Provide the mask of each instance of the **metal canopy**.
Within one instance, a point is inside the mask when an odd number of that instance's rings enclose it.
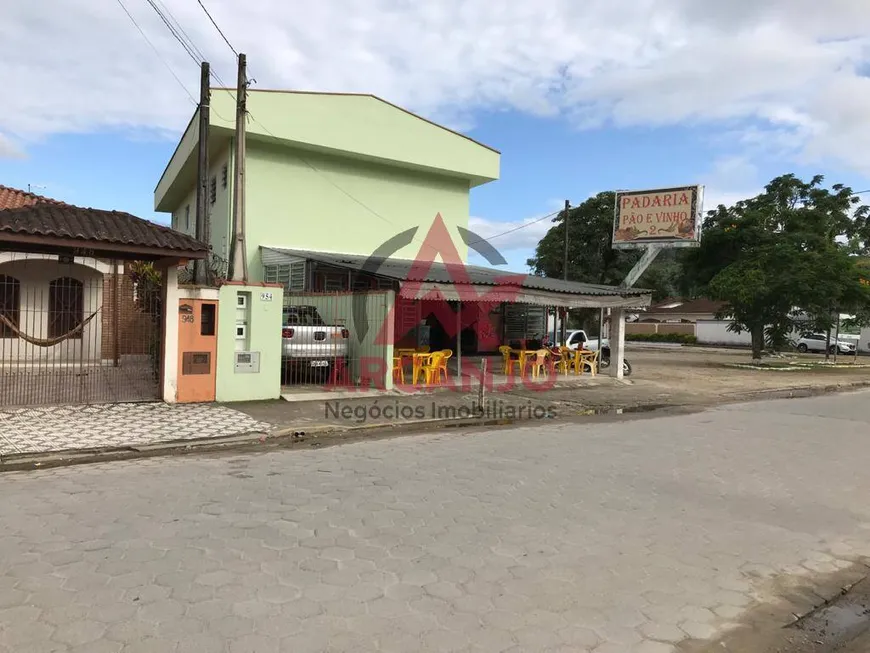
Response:
[[[400,282],[399,296],[408,299],[422,299],[437,294],[449,301],[496,303],[515,303],[572,308],[642,308],[651,304],[651,290],[617,287],[560,280],[471,265],[455,266],[439,262],[423,263],[409,259],[374,259],[366,256],[261,246],[263,265],[276,265],[304,259]]]

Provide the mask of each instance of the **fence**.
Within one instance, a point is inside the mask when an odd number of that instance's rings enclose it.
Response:
[[[288,384],[302,384],[389,387],[391,382],[392,353],[395,336],[395,295],[392,290],[362,292],[293,292],[285,294],[282,339],[283,383]]]
[[[641,334],[645,335],[656,334],[667,334],[696,335],[696,325],[693,323],[666,323],[636,322],[636,323],[626,323],[626,335],[632,335]]]
[[[0,257],[0,406],[22,406],[158,400],[160,308],[153,296],[137,297],[137,285],[121,263],[96,259],[59,259],[48,255],[3,253]]]
[[[750,347],[752,342],[750,333],[746,331],[738,333],[727,330],[730,324],[729,320],[699,320],[696,324],[696,332],[697,342],[701,344],[735,346],[743,346]]]

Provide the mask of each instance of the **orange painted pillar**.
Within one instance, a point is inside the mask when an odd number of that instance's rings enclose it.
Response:
[[[202,402],[211,402],[215,400],[218,302],[213,300],[191,299],[180,299],[178,309],[179,320],[177,401],[181,403]]]

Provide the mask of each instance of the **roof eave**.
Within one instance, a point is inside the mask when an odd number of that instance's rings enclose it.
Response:
[[[373,274],[401,282],[435,286],[455,285],[465,285],[476,287],[494,288],[500,286],[539,293],[545,293],[552,296],[599,298],[611,298],[606,302],[602,300],[598,304],[619,305],[623,307],[642,308],[649,305],[652,300],[652,290],[639,288],[623,288],[552,280],[569,284],[569,288],[547,288],[537,284],[528,284],[528,281],[537,278],[532,275],[523,275],[523,284],[502,284],[489,280],[473,280],[468,284],[440,281],[431,277],[424,279],[410,279],[397,272],[386,272],[380,269]],[[261,250],[268,250],[276,253],[317,262],[326,265],[359,271],[361,266],[336,260],[337,256],[351,259],[366,258],[356,254],[318,252],[288,248],[261,246]],[[507,274],[511,272],[476,266],[463,266],[472,272],[476,269],[492,271]],[[413,263],[410,259],[393,259],[391,260]],[[574,283],[577,288],[570,288]],[[577,304],[577,308],[585,305]],[[387,262],[392,259],[382,259]],[[627,301],[619,303],[620,299]]]
[[[266,143],[279,147],[286,147],[305,152],[312,152],[333,157],[353,160],[406,170],[458,180],[464,180],[469,184],[469,188],[477,187],[499,179],[498,172],[484,175],[424,165],[393,159],[385,158],[359,152],[354,152],[290,138],[251,131],[247,134],[249,143],[255,142]]]
[[[153,246],[145,246],[122,243],[111,243],[82,239],[3,232],[0,236],[0,248],[11,251],[23,251],[56,254],[68,254],[73,253],[78,256],[88,256],[100,258],[136,260],[141,259],[151,260],[166,259],[188,260],[193,259],[204,259],[208,254],[207,250],[182,249]]]

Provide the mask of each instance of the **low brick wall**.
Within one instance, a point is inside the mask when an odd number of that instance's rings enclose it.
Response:
[[[696,336],[696,325],[693,323],[660,323],[638,322],[636,323],[626,323],[626,335],[675,334]]]
[[[136,305],[134,282],[127,272],[121,272],[118,276],[118,299],[116,304],[115,291],[115,275],[111,273],[103,275],[103,302],[101,314],[102,325],[101,338],[101,355],[103,360],[113,360],[115,351],[115,315],[116,309],[118,314],[117,324],[119,329],[118,340],[118,356],[141,355],[148,355],[157,330],[152,316],[139,310]]]
[[[645,335],[657,333],[657,323],[627,323],[625,327],[626,329],[626,335],[643,334]]]
[[[662,323],[657,325],[658,326],[657,333],[664,334],[673,334],[690,335],[694,336],[696,333],[696,328],[694,323]]]

